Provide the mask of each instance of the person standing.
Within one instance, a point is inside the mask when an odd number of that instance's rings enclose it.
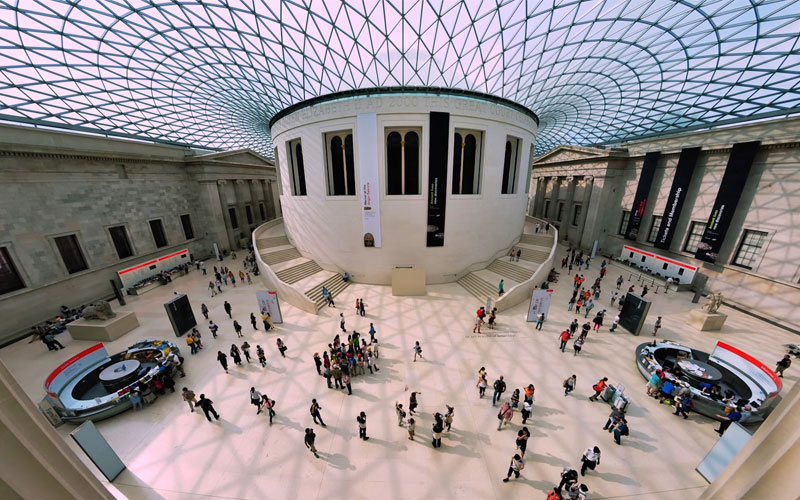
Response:
[[[617,290],[620,290],[621,286],[624,281],[624,279],[621,274],[616,281],[616,286]]]
[[[334,379],[335,387],[337,389],[342,389],[343,385],[341,384],[342,370],[338,363],[334,363],[332,367],[332,375]]]
[[[182,398],[186,401],[190,408],[191,412],[195,411],[194,409],[196,405],[196,398],[195,393],[191,390],[183,386],[182,391]]]
[[[569,393],[573,391],[576,385],[576,375],[574,374],[564,380],[563,384],[562,384],[565,390],[564,393],[565,398]]]
[[[257,408],[256,416],[261,413],[261,408],[262,394],[253,387],[250,387],[250,400],[251,404]]]
[[[411,394],[409,400],[409,413],[413,416],[416,411],[416,409],[418,405],[417,396],[421,392],[411,392]]]
[[[217,361],[218,359],[218,361],[225,371],[225,373],[228,373],[228,370],[227,357],[222,351],[218,351]]]
[[[516,448],[520,450],[520,454],[523,459],[526,452],[528,438],[531,436],[527,427],[523,427],[519,432],[518,430],[518,435],[516,439]]]
[[[601,453],[599,447],[595,446],[592,448],[587,448],[582,457],[582,466],[580,472],[581,476],[585,476],[585,472],[587,468],[595,471],[596,466],[600,464],[600,459]]]
[[[264,349],[259,345],[257,345],[256,348],[256,352],[258,360],[262,367],[262,368],[266,367],[266,358]]]
[[[373,323],[370,323],[369,336],[370,334],[370,344],[374,340],[376,332],[376,330],[374,327]]]
[[[504,380],[502,375],[494,382],[493,387],[494,391],[493,396],[493,401],[492,405],[495,406],[497,401],[499,400],[503,393],[506,389],[506,384]]]
[[[408,439],[410,440],[414,440],[415,430],[416,426],[416,422],[414,418],[413,417],[409,417],[407,421],[407,427],[406,427],[409,435]]]
[[[519,454],[515,454],[512,458],[508,470],[507,477],[503,479],[503,482],[509,482],[512,473],[517,480],[520,476],[520,472],[524,467],[524,463],[521,456]]]
[[[233,360],[236,366],[240,366],[242,361],[241,360],[241,356],[238,347],[234,344],[231,345],[230,353],[231,357]]]
[[[676,411],[672,414],[676,416],[682,415],[684,419],[688,419],[687,413],[692,409],[693,403],[692,399],[689,393],[683,393],[680,397],[676,399],[675,410]]]
[[[204,394],[200,394],[200,400],[195,403],[195,407],[201,407],[201,408],[209,422],[212,422],[210,414],[214,416],[216,420],[219,420],[220,418],[213,406],[213,401],[206,398]]]
[[[367,436],[367,430],[366,426],[367,418],[365,412],[361,411],[359,415],[357,416],[357,420],[359,428],[359,437],[365,441],[369,439]]]
[[[252,326],[254,330],[257,330],[257,321],[255,315],[251,311],[250,316],[250,321]]]
[[[660,316],[659,315],[654,325],[653,335],[654,337],[656,336],[658,331],[662,326],[662,317]]]
[[[647,295],[648,291],[648,287],[645,285],[644,284],[643,289],[641,295],[642,299],[643,298]]]
[[[201,305],[201,312],[206,320],[207,318],[208,320],[208,315],[209,311],[207,306],[203,303]]]
[[[612,307],[615,303],[619,295],[618,292],[614,291],[611,296],[610,304]]]
[[[365,305],[363,298],[361,298],[359,302],[359,313],[361,317],[365,317],[366,316],[365,309],[366,306]]]
[[[304,443],[307,448],[313,453],[316,458],[320,458],[315,447],[315,443],[316,435],[312,428],[306,428],[305,430]]]
[[[414,357],[413,361],[416,362],[418,356],[422,359],[423,359],[422,354],[422,350],[418,340],[417,342],[416,340],[413,350],[414,350]]]
[[[228,301],[224,301],[224,310],[231,320],[232,318],[232,314],[231,316],[232,311],[232,307]]]
[[[504,294],[504,280],[501,279],[498,285],[498,295],[501,296]]]
[[[351,381],[350,376],[349,374],[345,372],[342,377],[342,384],[347,388],[348,394],[348,395],[352,395]]]
[[[596,401],[599,396],[603,391],[606,388],[608,379],[607,377],[603,377],[592,387],[595,392],[595,394],[588,399],[591,401]]]
[[[779,378],[783,378],[783,374],[786,369],[790,367],[791,363],[789,354],[785,354],[783,358],[776,363],[776,368],[775,372]]]
[[[344,314],[342,313],[340,313],[340,327],[342,331],[346,333],[345,322]]]
[[[725,415],[721,415],[717,414],[716,417],[722,419],[720,423],[719,429],[714,429],[720,436],[724,435],[724,434],[727,429],[733,422],[737,422],[741,420],[742,416],[741,412],[741,408],[737,407],[733,409]]]
[[[406,413],[403,407],[402,403],[398,403],[397,400],[395,403],[395,407],[396,413],[398,417],[398,426],[403,426],[403,421],[405,417]]]
[[[310,413],[312,417],[314,423],[316,423],[321,426],[326,427],[326,425],[323,420],[320,413],[321,407],[318,403],[316,399],[312,399],[312,403],[310,407]]]
[[[272,319],[271,313],[268,311],[266,311],[265,316],[265,320],[270,330],[275,330],[276,328],[274,323]]]
[[[130,399],[132,406],[133,411],[137,411],[143,409],[143,401],[140,390],[136,387],[130,391]]]
[[[565,348],[569,339],[570,339],[570,335],[568,331],[566,329],[561,333],[560,338],[560,345],[559,350],[560,348],[561,352],[565,352]]]
[[[541,331],[545,320],[545,315],[544,313],[540,313],[537,317],[536,325],[536,329]]]
[[[437,412],[433,414],[434,418],[434,422],[432,426],[432,445],[435,449],[441,447],[441,437],[443,430],[444,425],[442,415]]]
[[[204,262],[201,262],[200,265],[200,267],[204,276],[207,275],[207,271]]]
[[[445,415],[444,422],[448,432],[451,430],[451,426],[454,419],[454,407],[451,406],[446,404],[447,411]]]
[[[242,330],[242,326],[237,322],[239,321],[234,320],[233,323],[234,328],[238,338],[242,338],[243,337]]]
[[[516,252],[516,261],[518,262],[520,260],[521,254],[521,249],[518,248]]]
[[[322,361],[318,352],[315,352],[313,356],[313,360],[315,364],[316,370],[319,376],[320,374],[321,376],[321,371]]]

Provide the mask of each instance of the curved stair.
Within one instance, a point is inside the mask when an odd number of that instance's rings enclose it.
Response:
[[[334,298],[350,284],[347,282],[343,281],[341,274],[336,274],[326,280],[322,283],[305,292],[305,295],[317,304],[318,309],[326,305],[326,301],[322,293],[322,288],[326,287],[331,295]]]
[[[289,284],[294,283],[311,276],[324,270],[313,260],[309,260],[305,262],[276,272],[277,277],[282,281]]]

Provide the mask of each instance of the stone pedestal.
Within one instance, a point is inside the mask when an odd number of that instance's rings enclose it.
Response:
[[[700,309],[694,309],[689,312],[688,323],[702,331],[717,331],[721,329],[727,319],[727,315],[718,312],[710,313]]]
[[[115,317],[107,320],[87,320],[82,318],[68,324],[67,328],[71,337],[76,340],[114,341],[139,326],[138,320],[134,312],[118,312]]]

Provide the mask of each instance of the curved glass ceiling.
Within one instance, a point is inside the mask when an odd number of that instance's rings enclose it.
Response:
[[[251,148],[270,155],[269,120],[276,112],[294,103],[328,93],[366,87],[425,86],[467,89],[504,97],[531,108],[540,118],[539,153],[559,144],[594,144],[681,129],[780,115],[800,111],[800,0],[608,0],[577,1],[335,0],[206,0],[199,2],[172,0],[0,0],[0,119],[97,131],[221,149]]]

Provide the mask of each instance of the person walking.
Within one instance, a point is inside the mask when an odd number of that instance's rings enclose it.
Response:
[[[507,477],[503,479],[503,482],[509,482],[512,473],[517,480],[520,476],[520,472],[524,467],[524,463],[521,456],[519,454],[515,454],[512,458],[508,470]]]
[[[200,264],[200,268],[202,271],[202,273],[204,276],[207,275],[207,271],[204,262],[201,262]]]
[[[225,371],[225,373],[228,373],[228,370],[227,357],[222,351],[218,351],[217,359],[218,361]]]
[[[249,365],[251,363],[250,344],[246,341],[242,343],[241,347],[241,351]]]
[[[775,372],[778,377],[783,378],[783,374],[785,370],[789,368],[791,364],[791,362],[789,354],[785,354],[783,358],[776,363],[776,368]]]
[[[435,449],[441,447],[441,437],[443,430],[444,424],[442,415],[437,412],[433,414],[434,418],[434,422],[432,425],[432,445]]]
[[[216,288],[214,282],[210,281],[209,280],[209,285],[208,287],[210,291],[210,295],[212,298],[216,296],[217,294]]]
[[[516,449],[520,450],[520,454],[523,459],[526,452],[527,442],[530,436],[529,431],[527,427],[523,427],[518,433],[516,440]]]
[[[565,390],[564,391],[564,396],[566,397],[569,393],[573,391],[576,385],[576,375],[574,374],[564,380],[563,384],[562,384]]]
[[[595,305],[593,300],[590,297],[586,302],[584,307],[585,317],[586,318],[588,318],[588,315]]]
[[[407,438],[410,440],[414,440],[415,430],[416,426],[416,422],[414,418],[413,417],[409,417],[406,428],[408,432],[409,437]]]
[[[591,401],[596,401],[599,396],[607,386],[608,379],[607,377],[603,377],[592,387],[595,392],[595,394],[588,399]]]
[[[239,321],[234,320],[233,322],[233,326],[237,335],[238,339],[243,337],[242,330],[242,326],[237,322]]]
[[[361,317],[365,317],[366,316],[365,309],[366,306],[365,305],[363,298],[361,298],[359,302],[359,311],[358,311]]]
[[[581,476],[585,476],[585,473],[587,469],[595,470],[596,466],[600,464],[600,460],[601,452],[599,447],[595,446],[592,448],[587,448],[582,457],[582,466],[580,472]]]
[[[335,309],[335,304],[332,296],[329,291],[326,287],[323,287],[322,292],[323,296],[325,299],[327,303],[327,307],[334,307]]]
[[[206,320],[208,319],[208,315],[209,311],[208,307],[203,303],[201,305],[201,312]]]
[[[513,408],[517,408],[519,403],[520,392],[518,388],[515,388],[510,398],[510,401]]]
[[[521,412],[522,422],[523,425],[526,424],[528,418],[530,418],[532,413],[532,403],[528,400],[524,400],[522,406]]]
[[[262,367],[262,368],[266,367],[266,358],[264,349],[259,345],[257,345],[256,348],[256,352],[258,360]]]
[[[366,429],[367,418],[365,412],[361,411],[359,415],[357,416],[357,420],[359,428],[359,437],[365,441],[369,439],[367,436],[367,427]]]
[[[444,421],[446,428],[447,431],[450,432],[452,423],[454,419],[454,407],[451,406],[446,404],[447,411],[445,415]]]
[[[573,345],[574,356],[576,356],[580,353],[582,349],[582,345],[584,344],[584,336],[579,336],[575,341]]]
[[[195,393],[191,390],[183,386],[182,391],[182,397],[188,404],[190,408],[191,412],[194,412],[195,405],[196,401],[197,403]]]
[[[224,310],[231,320],[232,318],[232,314],[231,316],[232,311],[232,307],[229,302],[225,301],[224,302]]]
[[[312,417],[314,423],[316,423],[321,426],[326,427],[326,425],[323,420],[320,413],[321,407],[318,403],[316,399],[312,399],[312,403],[310,407],[310,413]]]
[[[201,407],[202,410],[208,421],[211,422],[211,416],[212,414],[215,418],[217,420],[221,419],[219,415],[216,411],[213,406],[213,401],[206,398],[204,394],[200,394],[200,400],[195,403],[195,407]]]
[[[518,248],[516,252],[516,261],[518,262],[520,260],[521,254],[521,249]]]
[[[537,317],[536,325],[536,329],[541,331],[543,326],[543,324],[545,321],[545,315],[544,313],[540,313]]]
[[[320,374],[321,376],[321,371],[322,361],[318,352],[315,352],[313,356],[313,360],[315,364],[316,370],[319,376]]]
[[[609,330],[609,332],[614,332],[618,326],[619,324],[620,318],[620,314],[616,314],[614,318],[612,323],[612,327]]]
[[[722,419],[720,423],[719,429],[715,429],[715,433],[716,431],[721,437],[730,425],[734,422],[740,421],[742,417],[741,408],[736,407],[725,415],[721,415],[717,414],[716,417]]]
[[[494,393],[493,394],[492,405],[495,406],[497,401],[499,400],[503,393],[506,389],[506,384],[504,380],[502,374],[493,384]]]
[[[395,403],[395,407],[396,413],[398,417],[398,426],[403,426],[403,423],[406,413],[403,407],[402,403],[398,403],[397,400]]]
[[[422,350],[418,340],[417,342],[416,340],[414,348],[413,346],[414,353],[414,357],[413,361],[416,362],[418,356],[422,359],[423,359],[422,354]]]
[[[559,350],[560,348],[561,352],[565,352],[565,348],[569,339],[570,339],[570,335],[569,333],[566,329],[561,332],[560,337],[560,345]]]
[[[575,304],[575,314],[579,314],[580,312],[580,310],[583,305],[583,297],[581,296],[579,296]]]
[[[232,344],[230,350],[230,354],[235,364],[235,365],[240,366],[242,361],[241,362],[241,357],[240,352],[238,348],[235,344]]]
[[[340,327],[342,331],[346,333],[345,322],[344,314],[342,313],[340,313]]]
[[[416,411],[417,405],[418,407],[417,395],[422,393],[418,392],[411,392],[409,400],[409,414],[414,415]]]
[[[628,426],[627,421],[623,416],[613,429],[613,433],[614,439],[616,444],[621,445],[621,436],[629,436],[629,430]]]
[[[52,332],[48,332],[48,333],[44,335],[43,340],[47,346],[49,350],[55,350],[64,349],[64,347],[55,337]]]
[[[498,287],[498,295],[501,296],[504,294],[504,280],[501,279],[499,282]]]
[[[257,330],[257,321],[255,315],[251,311],[250,316],[250,321],[252,326],[254,330]]]
[[[272,424],[272,420],[276,413],[274,409],[276,403],[275,400],[270,399],[266,394],[262,395],[262,400],[260,410],[262,412],[265,408],[268,412],[269,418],[269,423]]]
[[[486,379],[485,372],[484,370],[484,374],[479,376],[476,386],[479,390],[479,398],[482,398],[485,394],[486,389],[487,385],[487,381]]]
[[[249,396],[250,394],[250,400],[251,404],[257,408],[257,412],[256,415],[260,414],[261,410],[262,394],[253,387],[251,386]]]
[[[593,320],[594,325],[593,328],[594,330],[599,331],[602,326],[605,312],[605,310],[602,311],[597,313],[597,314]]]
[[[217,334],[219,327],[213,321],[209,321],[209,329],[212,334],[213,338],[217,338]]]
[[[305,430],[304,443],[306,447],[313,453],[316,458],[320,458],[318,453],[315,447],[315,443],[316,435],[312,428],[306,428]]]
[[[287,347],[283,341],[279,338],[276,341],[276,345],[282,357],[285,358],[285,353],[288,348]]]
[[[675,412],[672,414],[676,416],[682,415],[684,419],[689,419],[687,414],[693,406],[693,402],[690,393],[683,393],[680,397],[676,399],[675,406]]]
[[[513,417],[513,409],[509,402],[504,402],[501,406],[497,416],[498,416],[499,421],[497,430],[500,431],[504,423],[507,425]]]
[[[621,286],[624,281],[624,279],[622,275],[620,275],[617,280],[616,283],[616,289],[619,290],[620,290]]]
[[[658,331],[662,326],[662,317],[660,316],[659,315],[654,325],[653,335],[654,337],[656,336]]]

